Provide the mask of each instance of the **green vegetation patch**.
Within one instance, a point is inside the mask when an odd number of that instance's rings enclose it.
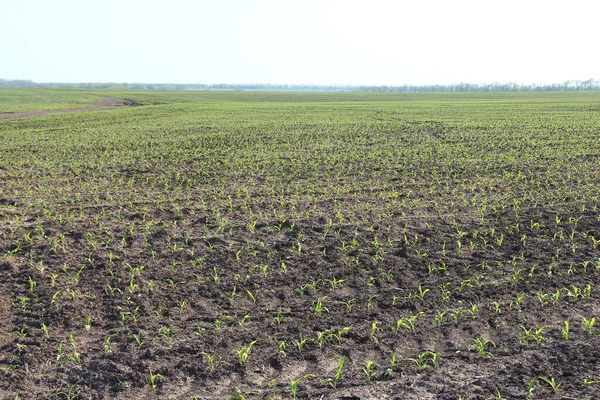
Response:
[[[5,112],[33,111],[38,110],[52,110],[76,108],[94,107],[92,103],[98,100],[98,96],[79,90],[37,89],[39,88],[16,88],[0,87],[0,113]]]

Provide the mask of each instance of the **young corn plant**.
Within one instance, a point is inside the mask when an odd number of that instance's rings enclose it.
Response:
[[[350,299],[344,302],[345,301],[341,301],[340,304],[342,304],[346,306],[348,313],[352,312],[353,307],[356,300],[356,298],[350,298]]]
[[[362,371],[363,371],[367,377],[368,382],[369,381],[376,376],[376,370],[378,366],[377,362],[371,361],[367,361],[361,364],[361,366]]]
[[[533,394],[533,393],[537,387],[537,386],[539,382],[537,379],[532,379],[529,381],[528,388],[528,395],[530,398]]]
[[[85,328],[88,333],[91,331],[92,327],[91,322],[92,322],[92,318],[91,315],[88,315],[86,319]]]
[[[560,329],[561,331],[561,336],[563,340],[569,340],[569,332],[570,330],[569,321],[568,319],[564,321],[564,327]]]
[[[513,299],[509,304],[509,307],[512,308],[516,308],[518,312],[521,312],[522,310],[522,305],[524,297],[525,296],[521,294],[516,297],[514,301]]]
[[[45,323],[42,323],[40,329],[41,329],[43,333],[43,337],[47,339],[49,338],[49,329]]]
[[[134,338],[139,349],[140,348],[146,343],[142,340],[142,332],[140,331],[136,334],[135,332],[133,335]]]
[[[169,344],[172,342],[175,336],[175,332],[174,334],[172,327],[172,323],[171,325],[164,325],[159,327],[158,332],[158,336],[165,338]]]
[[[102,348],[104,353],[107,354],[112,352],[110,345],[111,345],[111,339],[112,335],[109,335],[104,341],[103,346]]]
[[[159,379],[165,378],[164,377],[164,376],[158,373],[154,374],[151,370],[149,373],[149,378],[151,385],[152,389],[156,389],[158,384]]]
[[[423,301],[425,296],[430,290],[431,289],[424,289],[420,283],[418,287],[418,292],[413,295],[422,301]]]
[[[247,313],[238,321],[237,322],[241,329],[246,329],[246,323],[250,318],[250,313]]]
[[[374,296],[370,296],[367,301],[367,303],[366,308],[369,312],[374,310],[375,306]]]
[[[321,348],[323,347],[326,339],[331,336],[330,333],[331,332],[329,329],[325,329],[327,330],[317,332],[316,342],[318,347]]]
[[[68,384],[66,392],[62,391],[55,393],[55,397],[64,396],[65,399],[70,400],[74,400],[79,398],[79,393],[75,392],[75,388],[77,384],[78,385],[80,381],[76,381],[78,382],[72,384]]]
[[[218,365],[221,364],[228,364],[227,362],[220,360],[218,360],[215,356],[205,352],[199,353],[207,358],[209,371],[211,374],[215,372]]]
[[[280,325],[282,321],[282,315],[284,312],[288,312],[291,310],[289,309],[284,309],[280,307],[279,307],[277,311],[276,315],[273,319],[273,322],[278,325]]]
[[[81,355],[79,352],[78,346],[72,333],[69,333],[68,340],[72,348],[72,352],[69,356],[69,358],[73,361],[78,363],[81,362]]]
[[[255,293],[253,293],[249,290],[246,290],[246,292],[249,298],[252,302],[254,304],[256,304],[258,292],[257,290]]]
[[[582,387],[588,387],[588,386],[600,384],[600,380],[590,380],[586,378],[585,377],[582,383]]]
[[[297,399],[298,389],[299,389],[298,384],[302,381],[316,376],[312,374],[306,374],[296,379],[292,379],[289,384],[282,389],[282,391],[289,390],[290,394],[291,394],[293,399]]]
[[[231,395],[226,398],[228,400],[247,400],[245,396],[242,393],[242,392],[236,389]],[[190,398],[189,400],[196,400],[198,399],[194,399]]]
[[[558,390],[561,385],[556,381],[554,377],[539,377],[540,381],[541,380],[550,386],[554,394],[555,393],[556,394]]]
[[[585,331],[590,335],[592,335],[596,333],[595,323],[596,319],[595,317],[588,318],[584,317],[582,317],[582,324]]]
[[[538,328],[531,328],[527,329],[524,325],[520,324],[517,326],[524,332],[519,336],[519,340],[523,343],[527,344],[531,342],[536,342],[534,343],[539,344],[546,339],[543,335],[543,331],[550,327],[545,326]]]
[[[397,323],[391,327],[393,332],[397,334],[400,332],[400,328],[402,328],[410,330],[414,330],[417,319],[421,316],[425,314],[424,312],[420,312],[416,314],[409,317],[401,318],[395,322]]]
[[[347,326],[348,327],[344,327],[330,334],[330,337],[337,339],[339,345],[340,344],[341,344],[343,340],[343,339],[342,335],[348,332],[351,328]]]
[[[490,340],[483,340],[480,338],[476,338],[471,340],[475,343],[468,348],[470,349],[468,350],[477,352],[478,355],[482,357],[488,357],[492,359],[493,355],[488,349],[491,344],[494,348],[495,346],[494,342]]]
[[[333,376],[324,378],[321,382],[321,384],[327,384],[330,386],[334,389],[336,389],[338,383],[341,378],[346,359],[345,355],[344,357],[343,355],[338,364],[338,366]]]
[[[434,369],[437,365],[437,358],[439,355],[439,353],[431,351],[425,351],[425,352],[418,354],[416,358],[406,358],[406,360],[414,362],[419,372],[423,372],[431,365]]]
[[[251,350],[253,346],[257,341],[256,339],[255,341],[253,341],[247,345],[243,345],[237,348],[235,351],[238,357],[238,363],[240,366],[244,366],[247,362],[249,356],[251,352]]]
[[[302,332],[300,332],[298,339],[293,339],[293,342],[296,346],[299,352],[301,352],[303,351],[306,344],[307,343],[310,341],[312,341],[312,339],[306,338],[304,338]]]
[[[286,350],[287,344],[286,340],[282,340],[278,342],[278,358],[281,359],[285,358],[287,354],[285,350]]]
[[[323,305],[324,300],[329,296],[321,296],[315,303],[313,309],[313,313],[314,315],[318,315],[322,313],[323,311],[327,311],[328,313],[328,309]]]
[[[58,343],[57,348],[57,358],[56,358],[58,362],[62,362],[66,360],[66,358],[63,352],[63,345],[64,345],[63,341],[62,341]]]
[[[374,321],[371,325],[370,336],[369,336],[372,341],[376,343],[380,342],[376,336],[376,333],[378,329],[378,325],[379,323],[378,321]]]

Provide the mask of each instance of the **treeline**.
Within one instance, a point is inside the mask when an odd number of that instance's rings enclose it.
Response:
[[[572,80],[559,84],[531,84],[525,85],[513,83],[501,83],[481,84],[463,83],[448,85],[414,85],[392,86],[365,86],[361,87],[360,91],[377,92],[521,92],[544,91],[585,91],[600,90],[600,81],[591,79],[584,81],[576,80]]]
[[[513,83],[497,83],[483,84],[461,83],[449,85],[424,85],[376,86],[341,85],[308,85],[286,84],[160,84],[138,83],[39,83],[29,80],[14,80],[0,79],[0,86],[50,88],[113,89],[180,91],[189,90],[226,90],[289,91],[347,92],[351,91],[374,92],[521,92],[544,91],[581,91],[600,90],[600,81],[591,79],[583,81],[577,80],[571,80],[558,84],[530,84],[526,85]]]
[[[311,85],[277,84],[163,84],[133,83],[39,83],[29,80],[12,80],[0,79],[0,86],[51,88],[96,89],[113,89],[152,90],[176,91],[191,90],[242,90],[285,91],[359,91],[363,88],[359,86],[335,85]]]
[[[163,84],[127,83],[39,83],[29,80],[12,80],[0,79],[0,87],[6,86],[15,87],[57,88],[74,89],[112,89],[155,90],[206,90],[208,85],[184,84]]]

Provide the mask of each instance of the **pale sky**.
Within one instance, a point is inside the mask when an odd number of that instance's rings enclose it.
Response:
[[[567,80],[600,79],[600,53],[598,49],[600,2],[585,0],[468,0],[166,0],[0,0],[0,79],[28,79],[41,82],[251,83],[385,85],[513,82],[520,83],[561,83]]]

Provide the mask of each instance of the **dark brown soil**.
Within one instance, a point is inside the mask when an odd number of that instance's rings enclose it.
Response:
[[[270,225],[256,226],[253,234],[241,229],[215,235],[216,221],[202,214],[182,218],[170,211],[152,207],[146,219],[181,222],[177,225],[156,225],[146,233],[130,235],[112,226],[122,244],[92,245],[87,232],[94,232],[93,221],[84,220],[63,226],[46,221],[43,225],[47,238],[68,230],[65,252],[34,235],[31,244],[22,243],[21,255],[0,258],[0,374],[0,391],[5,397],[19,392],[22,398],[54,398],[72,386],[80,398],[182,398],[224,399],[238,389],[247,398],[292,398],[285,387],[292,380],[311,374],[299,384],[301,397],[319,399],[420,399],[495,398],[497,391],[505,398],[526,399],[530,381],[537,381],[533,398],[552,398],[553,389],[540,378],[554,378],[561,385],[557,392],[579,393],[576,398],[594,398],[600,393],[596,384],[583,387],[583,381],[599,377],[600,336],[586,332],[580,318],[598,315],[595,297],[569,297],[568,290],[598,284],[597,269],[591,265],[585,273],[579,263],[571,275],[567,265],[560,265],[552,275],[547,270],[552,255],[525,253],[540,260],[534,283],[529,282],[526,271],[511,284],[510,261],[523,252],[519,239],[506,232],[504,250],[479,251],[467,248],[442,257],[437,238],[452,234],[446,225],[433,222],[431,226],[409,225],[411,234],[432,240],[418,248],[444,260],[447,270],[430,273],[411,241],[386,247],[385,261],[373,262],[373,240],[386,241],[388,233],[376,224],[370,232],[342,222],[329,226],[325,220],[275,221]],[[347,359],[336,390],[321,382],[334,374],[340,358]],[[5,225],[0,232],[3,255],[14,249],[11,228]],[[542,340],[520,340],[524,328],[545,327]],[[393,330],[398,319],[417,315],[414,330],[400,327],[397,334]],[[236,350],[255,341],[247,362],[240,366]],[[579,223],[587,229],[598,229],[597,213],[588,213]],[[1,199],[3,213],[22,209],[14,199]],[[535,292],[553,293],[563,290],[559,300],[538,301]],[[576,241],[585,259],[599,256],[587,243]],[[473,348],[476,339],[493,342],[481,356]],[[370,382],[362,368],[369,360],[378,363]],[[428,352],[438,353],[437,363],[427,362],[421,371],[414,360],[432,358]],[[572,321],[569,340],[562,339],[560,331],[565,319]],[[349,243],[358,236],[354,249],[340,250],[340,243]],[[149,374],[160,374],[156,389],[150,387]],[[446,298],[440,288],[449,281],[452,294]],[[39,225],[31,215],[24,223],[32,229]],[[520,214],[524,221],[534,217],[534,209]],[[502,266],[495,263],[501,253],[509,263]],[[126,218],[138,222],[141,216],[132,211]],[[320,347],[317,341],[318,332],[327,331]],[[299,233],[303,235],[300,252],[295,249]],[[420,300],[418,284],[429,290]],[[80,358],[73,357],[72,334]],[[315,308],[320,298],[324,305],[321,313]],[[87,315],[92,316],[90,329],[85,329]],[[49,328],[49,337],[40,329],[43,323]],[[526,295],[520,306],[514,302],[521,295]],[[337,338],[335,334],[346,327],[351,328]],[[57,360],[60,342],[64,356]],[[26,227],[16,229],[21,238]],[[141,333],[141,347],[134,336]],[[395,351],[398,363],[390,362]],[[297,343],[309,339],[301,349]],[[32,290],[30,278],[38,283]],[[55,273],[55,287],[49,283]],[[483,285],[475,283],[479,274]],[[355,298],[351,311],[347,304]]]

